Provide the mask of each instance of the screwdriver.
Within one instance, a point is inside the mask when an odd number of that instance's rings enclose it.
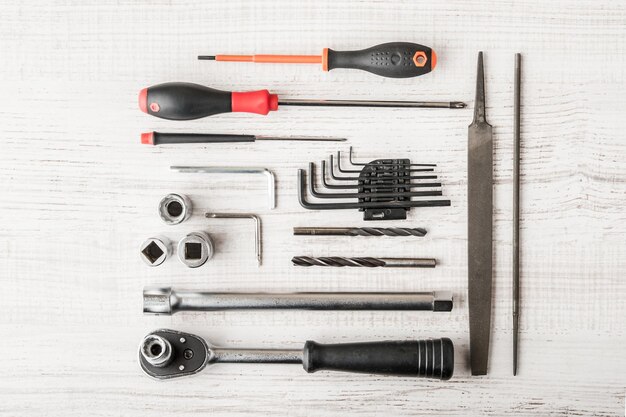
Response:
[[[345,138],[321,137],[288,137],[266,136],[231,134],[212,134],[190,133],[175,133],[153,132],[141,133],[141,143],[151,145],[174,144],[197,143],[225,143],[265,141],[331,141],[342,142],[348,140]]]
[[[380,76],[392,78],[406,78],[419,76],[430,72],[435,68],[437,61],[437,54],[430,48],[419,44],[404,42],[391,42],[356,51],[337,51],[327,48],[323,49],[322,55],[204,55],[198,56],[198,60],[208,60],[232,62],[277,63],[320,64],[325,72],[336,68],[355,69],[363,70]]]
[[[464,102],[406,101],[334,100],[279,99],[276,94],[270,94],[268,90],[262,90],[246,92],[235,92],[223,91],[192,83],[172,82],[157,85],[141,90],[139,94],[139,108],[146,113],[161,118],[171,120],[192,120],[223,113],[236,112],[242,112],[266,115],[271,111],[277,110],[279,105],[306,106],[376,107],[417,108],[465,108]]]

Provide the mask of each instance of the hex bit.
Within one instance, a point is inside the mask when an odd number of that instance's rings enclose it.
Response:
[[[407,236],[422,237],[426,235],[427,231],[422,228],[402,228],[394,227],[390,228],[372,227],[294,227],[293,232],[294,235],[346,236],[385,236],[400,237]]]
[[[292,263],[297,266],[309,267],[312,266],[335,267],[366,267],[370,268],[379,267],[420,268],[434,268],[436,265],[436,260],[431,258],[386,258],[364,257],[318,257],[296,256],[292,258]]]

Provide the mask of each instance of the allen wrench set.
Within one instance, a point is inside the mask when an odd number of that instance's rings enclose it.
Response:
[[[450,200],[440,199],[412,199],[416,197],[442,197],[441,183],[436,181],[439,177],[434,174],[435,164],[414,164],[408,159],[379,159],[360,165],[362,169],[346,169],[341,167],[341,153],[337,151],[337,171],[343,174],[352,174],[352,176],[339,175],[335,170],[334,158],[331,153],[328,166],[325,160],[321,160],[320,185],[327,190],[356,190],[356,192],[323,192],[316,188],[316,168],[314,162],[309,162],[307,182],[305,170],[298,170],[298,196],[300,204],[306,209],[315,210],[356,209],[364,213],[363,220],[404,220],[411,207],[435,207],[450,206]],[[307,199],[307,192],[316,199],[357,199],[357,201],[336,203],[312,202]],[[327,175],[335,182],[328,182]],[[418,188],[421,191],[411,191]],[[421,168],[410,168],[417,166]]]

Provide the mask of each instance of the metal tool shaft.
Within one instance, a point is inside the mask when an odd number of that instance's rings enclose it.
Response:
[[[515,54],[514,77],[514,156],[513,179],[513,255],[512,253],[513,265],[512,306],[513,330],[513,375],[517,375],[518,357],[519,308],[519,243],[520,217],[520,143],[521,83],[521,54]]]
[[[468,298],[470,329],[470,362],[472,375],[487,375],[491,321],[492,263],[493,171],[493,146],[492,127],[486,121],[483,55],[481,51],[478,56],[475,109],[473,122],[468,126]]]
[[[452,311],[452,293],[445,291],[409,293],[318,293],[314,292],[302,293],[237,293],[209,292],[174,289],[170,287],[145,287],[143,295],[143,312],[150,314],[164,314],[169,315],[183,311],[214,311],[252,309],[295,309],[318,310],[409,310]]]
[[[295,349],[291,350],[281,349],[245,349],[215,348],[209,348],[209,363],[266,363],[289,364],[302,364],[303,349]]]
[[[363,257],[319,257],[297,256],[292,258],[293,265],[307,267],[312,266],[335,267],[388,267],[411,268],[434,268],[436,265],[436,260],[431,258],[385,258]]]
[[[268,201],[270,209],[276,209],[276,196],[275,183],[276,181],[274,173],[268,169],[263,167],[249,167],[227,166],[171,166],[170,169],[183,173],[198,173],[221,174],[261,174],[266,177],[268,192]]]
[[[302,142],[306,141],[329,142],[343,142],[347,141],[347,138],[320,137],[309,137],[305,136],[299,137],[260,136],[255,136],[255,140],[260,141],[298,141]]]
[[[261,266],[262,262],[262,230],[261,221],[260,217],[254,214],[246,213],[205,213],[205,218],[220,218],[239,219],[243,218],[246,219],[250,219],[254,220],[255,224],[255,252],[258,266]]]
[[[422,101],[383,101],[361,100],[322,100],[300,99],[279,99],[278,105],[303,106],[323,106],[346,107],[376,107],[399,108],[443,108],[458,109],[466,107],[465,103],[456,101],[452,102]]]
[[[366,227],[294,227],[293,232],[294,235],[347,236],[383,236],[400,237],[409,236],[422,237],[426,235],[427,231],[422,228],[394,228]]]

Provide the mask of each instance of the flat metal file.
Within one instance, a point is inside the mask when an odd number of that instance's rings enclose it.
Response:
[[[487,375],[490,334],[492,278],[492,246],[493,162],[492,149],[493,145],[492,126],[487,123],[485,116],[485,100],[483,58],[483,52],[478,53],[476,94],[473,121],[468,128],[468,292],[470,335],[470,358],[472,375]]]

